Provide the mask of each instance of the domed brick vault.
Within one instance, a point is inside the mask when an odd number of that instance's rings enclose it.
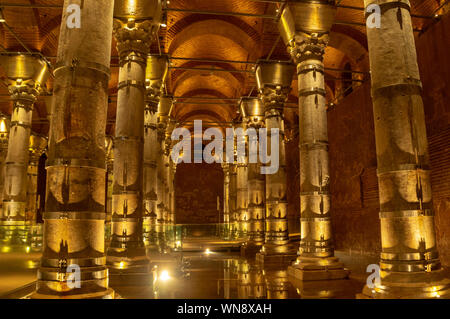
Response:
[[[159,40],[161,51],[172,56],[170,74],[167,81],[167,91],[177,97],[177,103],[174,114],[179,122],[187,122],[197,119],[220,122],[229,122],[236,117],[237,103],[234,99],[249,95],[256,96],[254,69],[254,63],[259,59],[286,60],[290,59],[275,23],[283,1],[233,0],[192,1],[172,0],[168,6],[167,15],[167,27],[159,29]],[[363,1],[355,0],[342,0],[340,4],[335,22],[330,36],[331,40],[325,55],[327,102],[336,104],[343,96],[343,73],[339,72],[350,62],[350,69],[361,73],[353,73],[354,87],[366,81],[369,68],[363,10]],[[41,52],[50,62],[54,62],[57,52],[63,0],[43,0],[37,1],[15,0],[7,3],[11,6],[4,7],[4,16],[13,33],[4,26],[0,28],[0,42],[2,51],[26,51]],[[108,124],[107,133],[112,134],[114,130],[115,107],[118,78],[118,62],[116,44],[113,39],[112,52],[110,90],[110,102],[108,110]],[[33,116],[33,131],[44,134],[48,133],[47,108],[48,97],[39,97]],[[418,16],[430,16],[440,5],[438,0],[412,1],[412,13]],[[297,108],[297,91],[292,89],[286,111],[288,126],[292,126]],[[10,115],[12,106],[8,99],[7,89],[4,85],[0,90],[1,97],[0,110]],[[417,32],[427,26],[429,19],[421,18],[414,18],[414,26]],[[52,79],[48,79],[48,94],[52,89]],[[153,53],[160,53],[156,43],[152,48]],[[195,68],[204,69],[217,69],[222,71],[206,70],[191,70]],[[293,79],[292,87],[297,88],[297,81]]]
[[[256,61],[261,59],[287,61],[292,61],[276,25],[286,2],[281,0],[171,0],[164,2],[164,23],[158,31],[158,41],[154,41],[151,48],[153,54],[163,53],[170,57],[169,73],[166,82],[165,91],[174,97],[173,116],[179,125],[192,129],[194,120],[204,120],[204,127],[229,127],[239,115],[239,101],[241,97],[258,95],[255,73]],[[370,96],[370,69],[363,0],[338,0],[337,13],[324,56],[326,101],[329,119],[331,182],[334,215],[339,216],[334,221],[336,247],[367,252],[380,252],[378,188],[376,173],[376,161],[372,108]],[[6,3],[0,2],[5,23],[0,23],[0,50],[6,52],[39,52],[53,65],[56,59],[62,14],[63,0],[11,0]],[[288,213],[292,220],[299,220],[299,139],[298,81],[295,75],[284,111],[287,137]],[[416,42],[440,21],[434,17],[443,15],[448,9],[447,0],[411,0],[411,12]],[[448,129],[449,110],[444,104],[443,92],[433,88],[425,80],[432,80],[432,76],[422,75],[425,90],[429,90],[424,99],[426,106],[438,101],[436,108],[426,110],[428,130],[436,133]],[[107,135],[114,135],[117,103],[119,60],[114,36],[111,51],[111,76],[109,84]],[[447,166],[442,166],[439,179],[432,187],[438,191],[437,207],[437,234],[450,230],[450,224],[445,219],[444,211],[450,208],[448,201],[450,177]],[[49,77],[47,91],[39,97],[33,112],[32,131],[48,136],[49,126],[48,117],[54,77]],[[0,89],[0,112],[10,115],[13,107],[5,84]],[[437,239],[444,264],[450,264],[450,239]],[[437,163],[447,156],[432,148],[431,156]],[[419,52],[419,67],[420,59],[431,62],[433,58]],[[351,144],[356,135],[366,145]],[[440,106],[446,116],[440,117],[436,111]],[[428,39],[421,43],[422,49],[432,42]],[[448,41],[442,35],[444,46],[449,47]],[[0,70],[0,75],[4,77],[4,70]],[[218,176],[216,166],[213,175]],[[439,123],[435,127],[429,123]],[[366,127],[361,122],[369,123]],[[184,176],[191,176],[183,171]]]

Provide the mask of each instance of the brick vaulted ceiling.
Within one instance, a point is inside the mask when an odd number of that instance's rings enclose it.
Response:
[[[283,0],[171,0],[166,6],[167,26],[159,30],[159,38],[152,48],[153,53],[166,53],[172,57],[170,73],[166,84],[167,92],[176,96],[175,115],[178,121],[186,123],[195,119],[201,119],[213,122],[229,122],[236,117],[237,101],[241,96],[256,95],[253,62],[259,59],[289,60],[289,56],[279,36],[276,19],[283,4]],[[62,10],[63,0],[0,0],[6,24],[0,25],[0,51],[23,52],[27,50],[41,52],[51,63],[55,63]],[[332,29],[330,43],[325,56],[328,102],[336,104],[342,96],[343,89],[349,86],[342,79],[344,74],[340,70],[351,65],[351,70],[362,72],[353,74],[353,86],[367,80],[369,68],[364,21],[363,0],[340,0],[335,24]],[[441,13],[448,0],[411,0],[415,33],[417,37],[434,21],[433,16]],[[116,44],[113,40],[111,66],[112,74],[109,86],[111,95],[108,111],[109,122],[106,133],[113,134],[118,76]],[[48,133],[47,110],[48,96],[39,97],[33,116],[33,130],[42,134]],[[0,111],[11,115],[11,105],[6,88],[3,84],[0,88]],[[293,123],[293,115],[296,111],[297,90],[293,89],[286,110],[288,122]],[[52,87],[52,78],[48,84],[50,96]],[[297,82],[293,80],[292,88],[297,88]]]

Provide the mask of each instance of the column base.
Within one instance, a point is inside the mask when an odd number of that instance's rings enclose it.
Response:
[[[297,248],[295,244],[289,243],[280,245],[268,244],[264,244],[261,249],[260,252],[256,253],[256,261],[261,264],[277,265],[286,266],[290,264],[297,256]]]
[[[263,242],[256,242],[250,241],[252,242],[247,242],[241,245],[240,252],[241,257],[254,257],[261,249],[263,245]]]
[[[290,281],[292,285],[297,291],[301,299],[351,299],[355,298],[355,293],[359,290],[361,286],[359,282],[354,280],[348,279],[328,280],[308,281],[300,280],[291,276],[290,277]]]
[[[450,299],[450,278],[446,276],[448,273],[441,269],[427,273],[421,272],[409,273],[405,274],[399,273],[391,273],[388,278],[381,279],[381,284],[370,289],[367,285],[365,285],[361,294],[357,294],[357,299],[436,299],[440,298],[445,299]]]
[[[348,278],[350,271],[344,267],[343,263],[341,263],[337,257],[327,257],[323,258],[307,257],[298,257],[296,261],[292,265],[288,267],[288,274],[293,277],[299,280],[304,281],[329,280],[333,280],[344,279]]]
[[[109,272],[110,284],[119,286],[123,284],[134,285],[148,285],[151,280],[150,267],[149,269],[150,261],[146,254],[146,250],[143,246],[139,248],[129,249],[123,251],[122,249],[110,248],[107,255],[107,265]]]
[[[48,295],[35,292],[30,297],[30,299],[114,299],[115,297],[115,293],[113,289],[109,288],[104,291],[89,293],[70,295]]]

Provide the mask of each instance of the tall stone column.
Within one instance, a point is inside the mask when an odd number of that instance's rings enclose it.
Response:
[[[112,196],[114,181],[114,138],[111,136],[106,136],[105,140],[106,160],[106,174],[107,178],[106,185],[106,209],[105,230],[106,234],[105,235],[105,239],[108,243],[111,239],[111,231],[112,209]]]
[[[323,60],[325,51],[329,38],[329,31],[333,23],[336,10],[334,0],[291,1],[284,9],[279,24],[280,32],[297,67],[299,98],[299,118],[300,176],[301,238],[297,261],[289,269],[290,274],[302,280],[333,279],[340,279],[348,276],[348,272],[334,255],[333,239],[331,224],[331,198],[329,190],[330,180],[329,165],[326,97]]]
[[[247,142],[246,136],[237,134],[236,137],[236,145],[239,145],[240,142],[244,147],[245,154],[240,154],[238,151],[238,156],[236,166],[236,181],[237,185],[236,200],[236,207],[238,222],[238,237],[246,240],[248,236],[249,226],[248,201],[248,159],[246,146]],[[241,122],[237,122],[235,125],[235,129],[242,128],[242,132],[246,132],[246,127],[245,123]]]
[[[229,163],[229,173],[230,177],[229,192],[229,199],[230,221],[230,233],[231,239],[235,239],[237,236],[237,209],[236,211],[237,203],[237,178],[236,169],[237,167],[235,163]]]
[[[5,168],[6,164],[5,162],[7,154],[10,128],[10,119],[3,114],[0,118],[0,224],[1,226],[4,219],[3,210],[3,196],[4,184]],[[1,240],[1,234],[0,237]]]
[[[27,196],[26,217],[26,221],[32,225],[36,224],[37,218],[37,214],[39,198],[37,193],[38,171],[39,162],[40,158],[45,151],[47,147],[47,138],[33,134],[30,136],[29,149],[29,161],[27,175],[28,175],[27,186]]]
[[[248,204],[249,226],[249,233],[248,240],[245,246],[245,251],[251,251],[254,253],[259,250],[264,242],[265,230],[265,177],[261,172],[261,164],[258,158],[259,145],[258,140],[259,129],[264,127],[264,107],[260,99],[252,97],[253,98],[242,98],[240,102],[241,113],[246,124],[248,134],[248,152],[249,156],[248,171]],[[256,159],[256,164],[251,161],[252,157]],[[248,132],[254,130],[255,136]]]
[[[225,162],[221,163],[224,175],[224,179],[223,202],[223,217],[222,237],[225,239],[230,239],[230,165]]]
[[[265,242],[260,252],[256,256],[257,260],[264,262],[274,261],[284,263],[288,262],[296,256],[294,247],[289,244],[289,239],[287,215],[287,193],[286,195],[287,182],[285,156],[284,129],[284,105],[291,90],[291,85],[295,69],[294,65],[290,63],[259,61],[256,71],[257,83],[260,96],[264,106],[265,114],[265,126],[268,132],[267,147],[269,154],[278,151],[279,159],[278,171],[265,175],[266,187],[265,199],[266,209],[265,222],[266,220]],[[271,141],[276,129],[279,130],[278,143],[279,149],[275,149]]]
[[[92,298],[113,298],[113,292],[108,286],[108,270],[105,264],[105,247],[104,232],[105,208],[105,136],[108,100],[108,85],[110,74],[109,68],[111,56],[113,2],[108,0],[85,1],[81,13],[83,19],[82,28],[69,28],[66,23],[70,14],[66,7],[79,1],[65,0],[61,25],[54,83],[52,110],[48,148],[46,202],[44,217],[44,233],[43,254],[38,274],[37,291],[32,298],[60,298],[69,299]],[[79,270],[81,281],[75,285],[72,272]]]
[[[374,298],[427,298],[450,297],[449,280],[444,278],[439,259],[436,243],[428,148],[423,103],[421,95],[422,86],[418,68],[409,1],[385,1],[365,0],[367,10],[373,5],[378,5],[381,9],[380,29],[367,27],[372,86],[372,96],[374,113],[380,205],[381,239],[382,250],[380,264],[381,283],[373,288],[365,287],[364,295]]]
[[[3,207],[4,225],[17,226],[25,225],[26,221],[27,189],[27,173],[29,158],[29,152],[28,152],[31,129],[32,115],[34,104],[45,86],[49,73],[49,68],[46,62],[41,59],[39,55],[19,54],[4,54],[0,56],[0,63],[5,71],[9,91],[13,105],[10,128],[10,134],[5,169],[3,195]]]
[[[166,148],[166,132],[169,122],[169,115],[171,111],[173,103],[173,96],[162,95],[158,106],[157,119],[158,123],[157,130],[158,146],[159,144],[157,159],[157,198],[158,200],[156,213],[157,215],[157,230],[161,247],[166,247],[166,233],[167,211],[166,205],[167,203],[166,196],[167,174],[166,165],[167,161]]]
[[[164,55],[150,55],[147,60],[146,83],[146,100],[144,130],[144,165],[143,169],[144,175],[143,187],[144,191],[144,235],[146,241],[150,246],[155,247],[157,239],[156,236],[157,208],[157,183],[158,179],[157,168],[157,162],[159,154],[160,144],[158,144],[158,134],[157,129],[158,121],[158,117],[157,113],[162,91],[168,71],[168,57]]]
[[[143,218],[144,214],[143,199],[144,130],[145,88],[147,59],[151,44],[158,30],[162,14],[161,1],[157,0],[148,1],[140,0],[136,1],[116,0],[114,12],[114,35],[116,39],[119,56],[119,79],[115,135],[112,233],[111,243],[108,252],[108,263],[111,273],[116,274],[124,273],[130,275],[145,276],[148,272],[149,261],[146,256],[146,252],[143,240]],[[137,280],[142,283],[146,281]]]

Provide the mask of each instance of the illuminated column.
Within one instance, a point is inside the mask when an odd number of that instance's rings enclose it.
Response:
[[[164,55],[163,56],[155,55],[150,55],[147,60],[146,83],[147,90],[146,93],[146,101],[144,127],[144,165],[143,169],[144,177],[143,183],[144,205],[144,233],[145,241],[155,245],[157,213],[157,181],[158,177],[157,170],[157,162],[159,154],[160,144],[158,144],[158,135],[157,128],[158,120],[157,116],[158,108],[162,91],[168,71],[168,57]]]
[[[222,235],[224,239],[229,239],[230,233],[230,198],[230,165],[225,162],[221,163],[224,174],[224,180],[223,203],[223,226],[222,231],[223,231]]]
[[[230,163],[229,166],[230,183],[229,188],[229,199],[230,221],[230,231],[231,239],[235,239],[237,236],[237,213],[236,209],[237,197],[237,178],[236,169],[237,167],[235,163]]]
[[[27,188],[27,198],[26,217],[26,221],[32,224],[36,224],[37,217],[37,213],[39,200],[37,192],[38,172],[39,160],[42,155],[45,151],[47,147],[47,138],[33,134],[30,136],[29,149],[29,156]]]
[[[238,223],[238,237],[241,238],[246,239],[248,235],[249,226],[248,203],[248,161],[246,145],[246,137],[243,133],[242,135],[236,134],[236,144],[238,148],[241,144],[243,150],[242,154],[238,153],[236,167],[236,181],[237,185],[236,202],[236,208]],[[246,126],[244,122],[239,122],[235,124],[235,130],[242,129],[242,132],[245,132]]]
[[[249,226],[249,243],[257,247],[264,243],[265,229],[265,177],[261,172],[261,164],[258,159],[258,152],[259,148],[258,139],[259,129],[264,127],[264,106],[259,98],[242,98],[240,104],[241,112],[247,127],[249,157],[248,170],[248,204]]]
[[[48,148],[46,202],[44,217],[44,233],[43,254],[38,274],[37,291],[33,298],[63,298],[68,299],[91,298],[113,298],[113,291],[108,288],[108,269],[106,268],[104,251],[105,247],[104,233],[105,211],[105,136],[108,101],[108,84],[110,76],[111,44],[113,4],[108,0],[85,1],[82,10],[82,28],[69,28],[66,23],[70,14],[66,7],[77,1],[65,0],[64,4],[54,82],[52,110]],[[80,288],[74,285],[73,276],[76,270],[80,270]]]
[[[7,155],[9,135],[10,125],[10,119],[3,114],[0,118],[0,226],[4,218],[3,211],[3,197],[4,183],[5,167],[6,165],[5,160]]]
[[[33,106],[38,96],[44,87],[49,75],[49,68],[46,62],[42,60],[39,56],[19,54],[14,54],[10,55],[1,55],[0,62],[6,74],[8,87],[13,103],[13,108],[10,127],[10,134],[5,169],[3,195],[3,208],[4,224],[13,226],[16,225],[24,225],[26,220],[27,190],[27,173],[29,158],[29,153],[28,153],[31,128]]]
[[[348,272],[334,255],[333,240],[331,224],[330,197],[329,187],[330,183],[326,99],[323,58],[329,38],[329,31],[334,21],[336,9],[332,0],[291,1],[285,8],[279,23],[280,32],[297,67],[299,98],[299,119],[300,175],[301,239],[297,260],[288,272],[301,280],[340,279],[348,276]]]
[[[175,206],[176,208],[175,195],[175,177],[177,164],[171,160],[170,163],[170,189],[169,193],[170,195],[170,222],[173,226],[176,222],[176,213]]]
[[[116,0],[114,12],[114,35],[116,39],[119,56],[119,78],[114,148],[114,175],[113,198],[112,237],[110,246],[108,250],[108,265],[112,273],[147,274],[149,261],[147,258],[143,240],[143,174],[144,152],[144,134],[145,86],[147,59],[152,41],[158,30],[162,14],[161,0],[143,1]]]
[[[114,166],[114,140],[112,136],[106,136],[105,140],[106,160],[107,181],[106,188],[107,186],[106,193],[106,217],[105,221],[106,227],[105,231],[107,232],[105,238],[109,243],[111,237],[111,230],[112,208],[112,196],[114,180],[113,170]]]
[[[286,261],[293,256],[295,259],[295,252],[289,243],[289,239],[287,215],[287,196],[286,194],[287,182],[285,158],[284,127],[283,111],[285,103],[291,90],[291,84],[295,69],[293,65],[289,63],[260,61],[257,67],[256,73],[259,92],[265,109],[265,125],[268,134],[267,143],[268,154],[278,151],[279,159],[279,165],[277,170],[266,175],[266,191],[265,195],[266,213],[265,219],[266,223],[265,236],[265,242],[261,252],[257,254],[257,259],[264,261],[264,256],[277,255],[286,255]],[[278,138],[278,149],[273,149],[272,141],[272,134],[275,134],[277,129],[279,133]]]
[[[166,200],[166,181],[167,177],[166,172],[166,165],[167,157],[165,153],[166,145],[166,130],[169,123],[169,115],[171,111],[173,103],[173,97],[164,95],[160,97],[160,102],[158,106],[157,120],[158,120],[157,128],[158,146],[159,144],[157,162],[157,186],[156,191],[158,200],[156,213],[157,215],[157,230],[159,234],[159,238],[164,242],[160,243],[165,246],[165,241],[166,231],[165,225],[167,221]]]
[[[450,297],[449,280],[444,278],[439,259],[436,244],[428,148],[423,105],[421,94],[422,86],[418,68],[409,1],[383,1],[365,0],[365,6],[369,12],[378,9],[381,15],[380,28],[367,27],[367,32],[371,71],[373,107],[374,111],[380,206],[381,236],[382,249],[380,262],[381,274],[381,284],[373,289],[365,287],[364,294],[374,298],[425,298]],[[369,15],[368,23],[374,16]]]

